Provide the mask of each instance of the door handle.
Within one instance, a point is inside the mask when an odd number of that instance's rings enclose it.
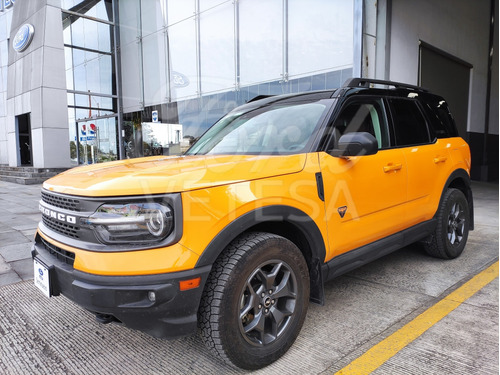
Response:
[[[445,156],[438,156],[433,159],[434,163],[437,164],[441,162],[445,162],[447,159],[447,157]]]
[[[383,167],[384,173],[387,173],[392,171],[396,171],[402,169],[402,164],[393,164],[391,163]]]

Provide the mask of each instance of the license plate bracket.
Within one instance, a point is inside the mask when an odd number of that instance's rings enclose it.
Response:
[[[39,258],[35,257],[33,260],[34,264],[34,284],[45,296],[49,298],[52,296],[52,292],[51,288],[52,284],[51,279],[54,266],[50,267],[44,264]]]

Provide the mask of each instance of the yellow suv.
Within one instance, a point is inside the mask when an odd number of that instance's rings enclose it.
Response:
[[[468,144],[459,137],[445,100],[420,88],[395,82],[353,79],[337,90],[259,98],[235,109],[216,123],[183,156],[142,158],[81,167],[67,171],[44,183],[40,205],[42,215],[32,252],[35,270],[35,283],[48,297],[62,294],[92,312],[103,323],[115,321],[158,337],[175,337],[199,331],[204,342],[217,357],[246,369],[258,369],[278,359],[292,345],[303,324],[309,301],[324,304],[324,283],[346,272],[419,240],[430,255],[446,259],[461,255],[473,224],[473,203],[469,177],[470,155]]]

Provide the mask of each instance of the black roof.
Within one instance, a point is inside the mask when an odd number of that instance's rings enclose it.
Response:
[[[418,96],[424,98],[442,98],[436,95],[431,94],[428,90],[417,86],[399,82],[364,78],[351,78],[345,82],[341,88],[335,89],[279,95],[260,95],[253,98],[241,107],[253,108],[278,102],[289,103],[307,100],[319,100],[323,99],[345,97],[360,94],[385,96],[414,97]],[[374,87],[375,85],[380,86],[385,86],[387,87]],[[391,85],[393,88],[386,88]]]

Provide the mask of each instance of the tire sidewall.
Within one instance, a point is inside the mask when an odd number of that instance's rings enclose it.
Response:
[[[446,193],[440,219],[440,228],[439,239],[447,256],[450,258],[456,258],[462,253],[466,244],[468,237],[470,221],[470,216],[468,203],[463,193],[457,189],[449,189]],[[452,245],[447,237],[448,229],[448,221],[452,208],[455,203],[459,203],[464,211],[465,221],[463,235],[461,242],[457,245]]]
[[[228,287],[222,292],[221,317],[224,322],[221,328],[221,336],[230,337],[235,340],[234,345],[229,345],[224,348],[226,353],[233,363],[241,362],[243,357],[247,364],[244,368],[252,368],[251,364],[255,364],[255,368],[260,368],[273,362],[288,350],[299,333],[307,311],[309,296],[309,274],[304,258],[296,246],[284,238],[273,237],[261,242],[251,251],[247,252],[233,270],[228,283]],[[259,266],[271,260],[284,261],[294,273],[297,285],[297,297],[294,314],[284,332],[273,343],[260,347],[250,344],[243,336],[240,330],[239,315],[240,311],[239,300],[249,277]]]

